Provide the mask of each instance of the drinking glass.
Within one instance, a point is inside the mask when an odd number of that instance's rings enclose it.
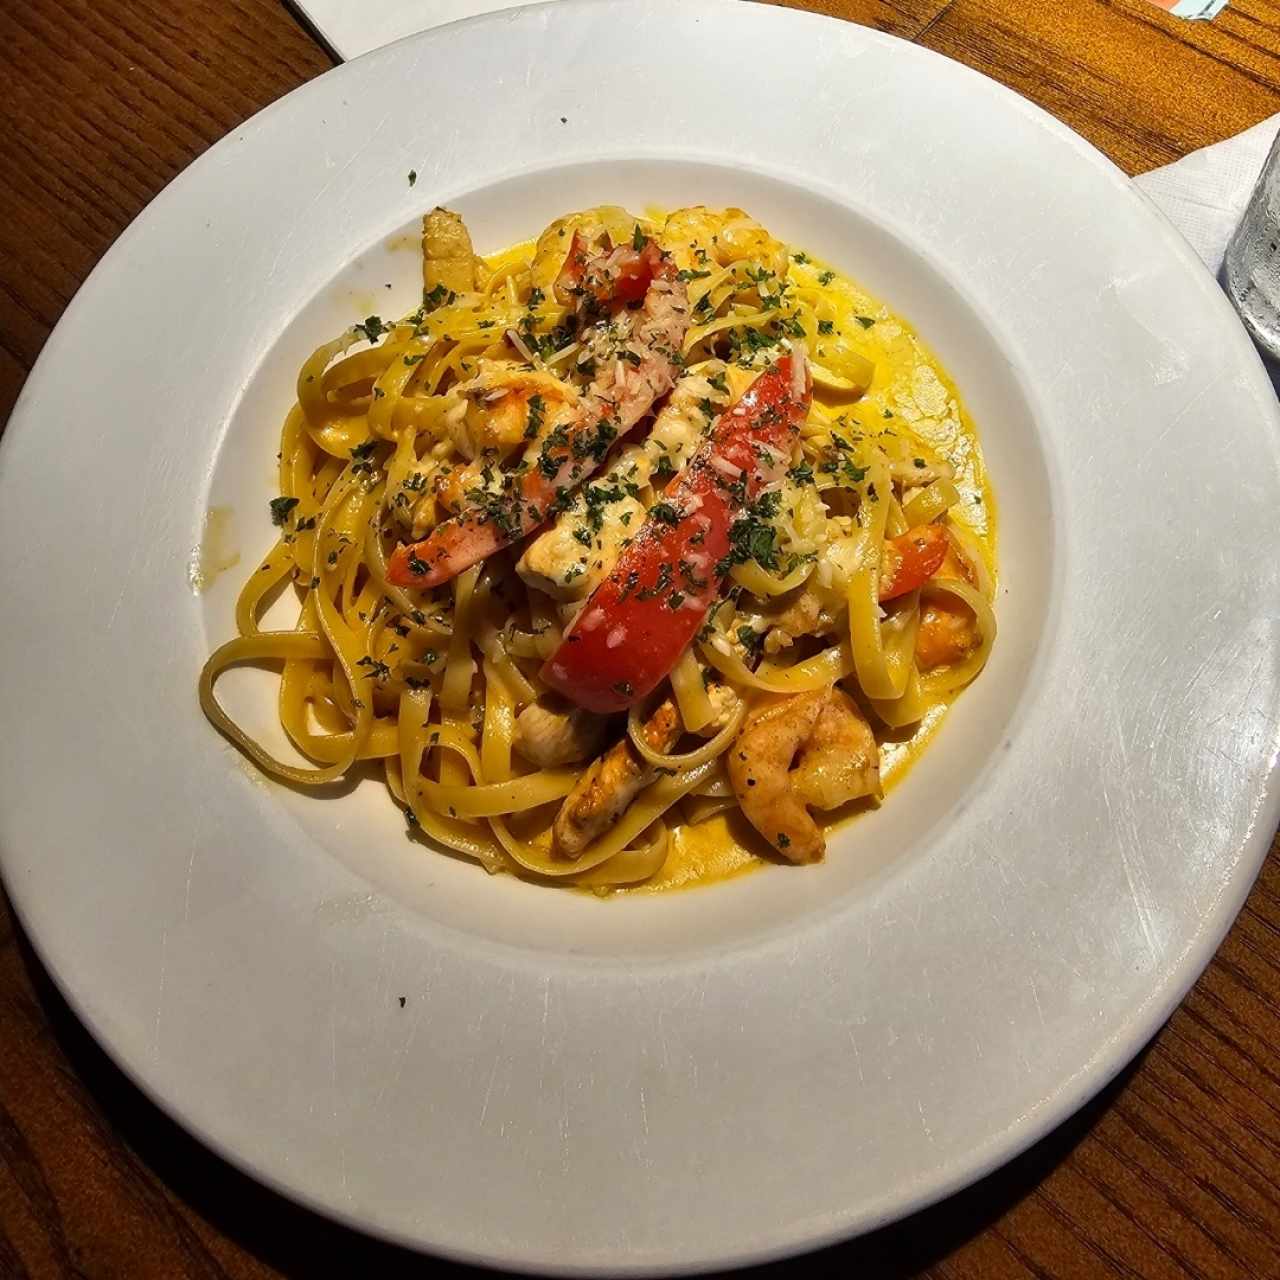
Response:
[[[1278,134],[1260,174],[1243,217],[1228,243],[1225,260],[1226,287],[1234,305],[1257,344],[1275,360],[1280,361],[1280,138]]]

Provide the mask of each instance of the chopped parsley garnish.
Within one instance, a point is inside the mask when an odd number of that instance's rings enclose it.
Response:
[[[806,462],[802,462],[788,470],[788,477],[798,485],[812,484],[814,477],[812,467]]]
[[[403,358],[403,363],[407,366],[414,366],[421,362],[425,357],[425,353],[406,355]]]
[[[408,567],[410,572],[416,576],[423,576],[427,574],[429,567],[416,553],[411,553],[408,560]],[[413,618],[421,625],[425,620],[425,616],[424,615]]]
[[[763,642],[764,634],[756,631],[752,627],[744,625],[738,628],[736,634],[739,641],[748,652],[754,654],[759,649]]]
[[[829,320],[820,320],[818,323],[818,333],[821,335],[831,335],[834,331],[834,323]]]
[[[735,359],[741,364],[750,367],[754,354],[765,349],[771,349],[777,345],[777,340],[758,329],[749,327],[731,329],[728,336],[731,351]]]
[[[640,600],[646,600],[663,594],[671,584],[672,574],[672,565],[668,562],[662,562],[657,577],[652,585],[639,591],[636,598]]]
[[[677,272],[677,280],[687,283],[697,279],[709,277],[712,273],[708,270],[683,269]]]
[[[524,434],[525,439],[534,439],[541,429],[545,418],[545,403],[541,394],[533,394],[528,401],[528,419]]]
[[[564,459],[556,455],[555,451],[563,448],[570,442],[566,425],[562,424],[548,434],[541,446],[538,459],[538,468],[546,478],[553,479],[559,471]]]
[[[913,464],[916,468],[921,469],[925,468],[926,464],[925,459],[919,457],[913,458]]]
[[[376,343],[379,338],[390,326],[385,325],[377,315],[370,315],[364,321],[353,326],[356,331],[364,334],[371,343]]]
[[[636,589],[639,579],[639,573],[636,569],[628,572],[623,587],[618,595],[618,602],[620,603],[626,599]]]
[[[365,656],[357,661],[356,665],[369,668],[365,673],[365,677],[381,680],[390,675],[390,667],[384,662],[375,659],[370,656]]]
[[[754,560],[766,569],[775,569],[779,560],[775,528],[767,521],[778,512],[781,496],[777,490],[764,494],[747,508],[743,515],[735,520],[729,531],[730,549],[715,566],[716,576],[724,576],[736,565]]]
[[[598,463],[603,462],[610,446],[617,436],[617,428],[609,421],[603,418],[597,423],[595,435],[593,439],[584,434],[574,441],[573,450],[574,455],[580,457],[588,454]]]
[[[693,565],[688,561],[683,559],[678,562],[679,571],[690,587],[697,589],[707,586],[707,580],[698,576],[695,571]]]
[[[592,532],[599,533],[603,527],[605,508],[611,503],[619,501],[624,495],[623,491],[616,486],[606,486],[602,484],[593,484],[584,487],[583,494],[586,505],[587,520]]]
[[[649,513],[653,518],[664,524],[673,525],[677,524],[681,518],[681,514],[673,504],[665,501],[660,501],[652,506]]]
[[[875,319],[867,316],[859,315],[854,318],[864,329],[868,329],[876,324]]]
[[[707,381],[714,389],[724,394],[728,394],[729,388],[724,373],[717,374],[708,376]]]
[[[545,299],[545,293],[540,287],[535,286],[531,289],[527,305],[528,308],[533,308],[541,304]]]
[[[634,228],[632,247],[635,251],[639,251],[643,249],[647,242],[647,237],[640,228],[639,224],[636,224]]]
[[[423,296],[423,311],[433,311],[452,297],[451,292],[442,282],[438,282],[430,291],[424,289]]]
[[[787,834],[780,832],[778,834],[776,842],[779,848],[784,849],[790,847],[791,841]]]
[[[676,474],[676,470],[669,456],[664,453],[658,460],[653,470],[651,478],[655,480],[662,480],[670,477]]]
[[[685,595],[679,591],[675,591],[668,597],[667,604],[668,608],[674,611],[680,608],[685,599]]]
[[[818,281],[820,285],[825,286],[829,284],[835,277],[835,273],[829,269],[819,274]]]
[[[407,177],[409,186],[412,187],[416,184],[417,178],[417,171],[411,169],[408,173]]]
[[[581,526],[573,530],[573,538],[585,547],[590,548],[593,540],[591,532],[586,528]]]
[[[799,252],[792,255],[793,261],[801,265],[807,264],[809,261],[808,255],[803,252]]]
[[[512,536],[519,530],[518,509],[518,497],[514,505],[507,494],[483,488],[478,488],[472,491],[472,500],[482,513],[482,519],[492,521],[505,536]]]
[[[351,458],[353,462],[353,472],[359,474],[371,474],[373,470],[372,456],[378,442],[371,439],[353,448],[351,452]]]
[[[283,496],[275,498],[270,501],[270,507],[272,523],[277,526],[282,526],[292,511],[298,504],[300,500],[296,497],[287,497]]]

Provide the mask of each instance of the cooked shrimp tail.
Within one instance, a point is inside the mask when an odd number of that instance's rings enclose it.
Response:
[[[809,808],[832,809],[879,791],[879,749],[871,729],[854,702],[842,689],[832,688],[772,699],[754,707],[727,756],[729,778],[743,813],[778,852],[793,864],[820,861],[825,853],[825,839]]]

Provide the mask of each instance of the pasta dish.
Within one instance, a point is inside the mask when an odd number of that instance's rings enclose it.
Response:
[[[977,438],[946,376],[907,325],[844,276],[778,240],[742,210],[696,207],[641,216],[603,206],[557,219],[535,241],[480,258],[459,215],[439,208],[424,217],[422,306],[393,323],[372,315],[319,348],[303,365],[281,436],[275,543],[238,596],[235,637],[211,655],[200,677],[200,701],[211,722],[267,774],[298,785],[329,784],[361,762],[377,762],[413,833],[495,871],[598,889],[705,881],[768,858],[793,864],[820,861],[832,823],[880,800],[958,693],[981,672],[994,643],[994,510]],[[245,661],[279,668],[279,724],[300,758],[285,761],[228,716],[213,694],[220,673]],[[263,613],[285,591],[299,600],[292,629],[264,630]]]

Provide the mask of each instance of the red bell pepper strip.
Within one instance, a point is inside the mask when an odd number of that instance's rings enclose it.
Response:
[[[739,401],[720,417],[709,440],[669,486],[662,501],[654,505],[636,539],[624,550],[610,575],[596,588],[541,671],[542,680],[579,705],[600,714],[621,711],[648,694],[667,676],[702,624],[709,608],[719,596],[730,566],[733,527],[766,484],[784,474],[811,399],[811,382],[803,353],[784,356],[758,376]]]
[[[895,538],[886,541],[883,548],[879,584],[879,600],[883,602],[898,597],[920,586],[937,572],[946,556],[950,543],[945,527],[939,524],[924,524],[911,529]]]

